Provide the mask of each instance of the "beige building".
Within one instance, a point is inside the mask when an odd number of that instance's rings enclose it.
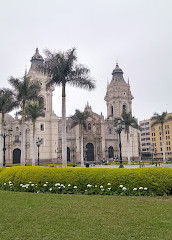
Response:
[[[123,72],[119,67],[117,63],[116,66],[112,73],[112,79],[106,90],[105,100],[107,105],[107,118],[94,112],[89,104],[86,104],[85,109],[91,114],[87,120],[87,131],[84,132],[84,157],[85,161],[94,162],[100,162],[100,160],[106,160],[111,161],[119,158],[118,136],[114,131],[114,119],[120,116],[124,108],[127,112],[132,111],[132,101],[133,97],[131,93],[129,81],[127,84],[123,77]],[[31,66],[28,75],[32,80],[39,80],[42,86],[41,95],[44,99],[45,105],[45,117],[39,118],[36,124],[36,137],[43,138],[43,143],[40,147],[40,162],[44,162],[54,163],[61,162],[62,154],[61,118],[57,117],[53,111],[52,107],[53,87],[46,91],[46,86],[48,79],[46,76],[37,71],[37,66],[43,64],[43,59],[37,48],[35,53],[31,60]],[[8,129],[12,127],[13,132],[11,137],[6,137],[6,163],[20,163],[21,143],[21,128],[20,121],[17,116],[14,118],[7,113],[5,118]],[[80,152],[81,152],[79,127],[71,128],[71,119],[67,117],[67,126],[66,130],[67,134],[67,158],[68,162],[80,162]],[[139,159],[139,137],[138,130],[131,128],[129,136],[130,140],[130,152],[131,160]],[[31,163],[32,153],[32,126],[31,122],[26,122],[26,144],[25,148],[26,152],[26,163]],[[127,159],[127,143],[126,134],[122,131],[122,149],[123,159]]]
[[[142,129],[140,135],[140,145],[141,155],[141,159],[145,160],[150,159],[151,159],[152,156],[151,141],[150,133],[151,129],[151,121],[152,120],[149,119],[145,120],[139,121],[139,125],[141,128]]]

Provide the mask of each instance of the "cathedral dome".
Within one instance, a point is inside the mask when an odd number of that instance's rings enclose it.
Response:
[[[31,66],[29,71],[37,71],[35,72],[39,71],[39,68],[43,66],[43,62],[44,60],[42,56],[40,54],[38,49],[37,47],[34,55],[33,55],[30,61],[31,61]]]
[[[43,61],[44,60],[42,56],[40,54],[38,49],[37,47],[35,53],[31,59],[31,63],[33,60],[42,60]]]
[[[112,73],[113,76],[118,74],[119,76],[119,74],[122,75],[123,75],[123,72],[121,68],[120,69],[118,63],[116,63],[116,66]]]

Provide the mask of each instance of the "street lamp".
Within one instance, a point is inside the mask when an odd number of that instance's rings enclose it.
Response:
[[[122,130],[126,129],[125,128],[125,125],[123,120],[121,118],[117,118],[115,121],[114,128],[115,132],[117,132],[119,137],[119,143],[120,157],[120,163],[119,168],[123,168],[124,167],[122,161],[122,152],[121,145],[122,147],[121,142],[121,134]]]
[[[43,139],[41,138],[40,140],[39,136],[36,142],[36,144],[38,148],[38,167],[40,165],[39,156],[39,148],[42,143],[43,143]]]
[[[5,155],[6,149],[6,138],[7,136],[11,136],[12,134],[12,130],[13,132],[12,128],[7,131],[10,133],[6,133],[7,127],[6,129],[6,124],[4,121],[3,126],[3,132],[0,136],[4,137],[3,138],[3,167],[5,167],[6,163]]]

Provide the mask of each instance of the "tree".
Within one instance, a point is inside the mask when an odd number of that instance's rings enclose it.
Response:
[[[27,104],[26,107],[26,120],[31,120],[33,125],[33,144],[32,148],[33,146],[32,153],[32,166],[35,166],[35,147],[36,143],[35,134],[35,129],[36,121],[38,118],[39,117],[44,117],[45,115],[44,109],[44,105],[43,98],[39,98],[37,101],[33,101],[33,102]]]
[[[21,80],[17,78],[11,77],[10,77],[9,81],[12,86],[14,89],[14,93],[19,104],[22,110],[22,132],[21,151],[21,165],[25,166],[25,123],[26,109],[26,105],[29,101],[37,99],[41,89],[40,83],[37,81],[31,81],[29,77],[25,74],[23,78]]]
[[[45,57],[45,59],[43,69],[42,67],[43,72],[49,76],[50,80],[47,85],[47,87],[51,86],[52,85],[62,86],[62,165],[63,167],[67,167],[67,158],[66,135],[66,84],[70,84],[70,85],[91,90],[95,89],[95,84],[93,80],[90,76],[90,70],[82,65],[78,65],[77,62],[76,50],[77,49],[73,48],[65,52],[62,52],[52,53],[48,50],[45,50],[46,59]]]
[[[71,127],[72,128],[78,125],[79,125],[80,130],[81,134],[81,166],[84,166],[83,149],[83,134],[85,129],[86,131],[86,121],[89,116],[89,112],[87,111],[82,112],[78,110],[75,110],[75,114],[70,118],[73,120]]]
[[[2,132],[2,127],[4,123],[5,115],[6,113],[11,112],[14,108],[18,107],[18,102],[16,100],[12,90],[11,90],[7,88],[2,88],[4,89],[0,89],[0,112],[2,115],[1,114],[0,135]],[[2,160],[3,159],[2,154],[2,139],[0,136],[0,147],[1,145],[0,154],[0,161],[1,161],[0,166],[4,165],[3,164],[1,160]]]
[[[164,136],[164,123],[168,121],[172,120],[172,117],[168,117],[167,119],[167,112],[162,112],[162,114],[154,113],[154,114],[151,119],[152,121],[151,127],[153,127],[160,124],[161,128],[162,136],[162,141],[163,157],[163,161],[164,165],[166,162],[165,155],[165,151]]]
[[[139,127],[137,119],[134,117],[133,117],[131,112],[128,113],[124,110],[123,109],[122,116],[124,122],[125,128],[125,132],[127,136],[127,144],[128,160],[128,164],[131,164],[130,155],[130,138],[129,140],[130,127],[132,127],[138,129],[139,129]]]

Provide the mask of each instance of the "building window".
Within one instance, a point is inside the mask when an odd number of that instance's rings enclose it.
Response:
[[[146,133],[141,133],[141,136],[144,136],[145,134]]]
[[[20,130],[19,129],[19,127],[16,127],[16,131]]]
[[[123,109],[122,110],[126,111],[126,106],[127,105],[123,104]]]
[[[150,132],[147,132],[146,135],[150,135]]]
[[[88,123],[88,130],[91,130],[91,123]]]
[[[15,135],[15,142],[19,142],[19,136],[17,135]]]
[[[41,123],[40,126],[40,130],[43,131],[44,131],[44,123]]]
[[[113,133],[112,132],[112,129],[110,127],[109,129],[109,134]]]
[[[111,106],[111,116],[113,116],[113,106]]]

